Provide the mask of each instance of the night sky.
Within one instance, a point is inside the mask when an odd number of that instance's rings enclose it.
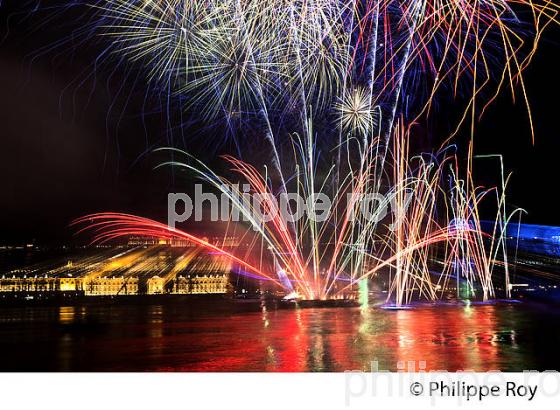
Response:
[[[141,116],[145,102],[142,96],[118,94],[116,90],[128,81],[124,73],[101,70],[94,77],[83,74],[92,72],[92,65],[98,49],[95,44],[85,45],[54,53],[41,53],[41,47],[68,35],[68,29],[55,20],[38,27],[36,18],[24,18],[17,8],[18,1],[0,3],[0,186],[1,190],[0,243],[14,244],[34,240],[39,243],[68,241],[72,236],[68,224],[73,218],[96,211],[126,211],[160,219],[165,218],[166,192],[179,189],[177,179],[171,177],[169,172],[153,171],[154,160],[146,154],[152,148],[168,144],[165,138],[166,125],[160,114]],[[512,103],[511,95],[506,90],[491,108],[478,126],[475,147],[478,154],[501,153],[505,155],[506,170],[514,173],[507,196],[510,205],[524,208],[529,212],[523,221],[531,223],[560,225],[557,200],[560,141],[558,130],[560,84],[556,59],[560,49],[558,42],[560,32],[556,29],[548,31],[532,64],[525,74],[527,91],[531,104],[536,132],[536,142],[532,145],[527,114],[522,100]],[[489,175],[498,175],[498,164],[487,160],[478,163],[475,174],[483,184],[493,182]],[[194,152],[200,152],[201,139],[194,138],[185,145]],[[218,153],[231,150],[225,146],[217,149]],[[200,137],[201,130],[193,129],[192,134]]]

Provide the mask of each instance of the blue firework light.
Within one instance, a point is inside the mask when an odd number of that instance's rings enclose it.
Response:
[[[165,150],[172,158],[163,164],[191,173],[232,199],[251,227],[247,257],[230,253],[188,233],[145,218],[112,213],[89,216],[79,220],[97,232],[97,240],[111,240],[124,235],[145,235],[167,239],[178,237],[221,253],[258,277],[270,279],[286,291],[310,299],[347,297],[358,282],[388,272],[388,294],[399,306],[417,296],[434,300],[441,296],[450,278],[467,280],[470,289],[478,288],[484,300],[495,296],[493,269],[498,248],[507,259],[503,232],[486,239],[480,227],[478,204],[490,191],[496,193],[498,205],[495,221],[504,227],[511,218],[505,208],[505,182],[499,190],[481,190],[472,179],[472,147],[465,169],[452,149],[432,147],[436,155],[416,155],[411,145],[415,118],[429,112],[444,87],[468,100],[462,118],[473,121],[484,106],[480,101],[481,91],[490,90],[486,103],[504,86],[519,86],[524,94],[523,71],[536,49],[542,28],[555,21],[558,7],[549,1],[507,0],[383,0],[345,1],[323,0],[142,0],[108,0],[86,3],[93,23],[80,32],[102,39],[105,48],[97,61],[127,65],[127,72],[140,72],[147,81],[149,90],[159,96],[168,119],[190,115],[208,124],[226,126],[239,144],[254,145],[258,140],[268,145],[251,164],[226,155],[230,176],[249,185],[250,190],[272,200],[284,193],[301,192],[312,198],[320,192],[332,198],[335,205],[321,224],[309,217],[291,223],[277,216],[269,221],[253,213],[253,206],[234,199],[241,196],[199,158],[179,149]],[[378,193],[384,187],[395,211],[389,222],[370,218],[360,199]],[[504,259],[504,289],[509,293],[508,264]],[[523,30],[518,15],[526,15],[525,24],[531,30]],[[434,255],[443,263],[434,275]],[[454,266],[465,266],[459,276],[449,269]],[[213,133],[211,140],[223,140],[224,133]],[[272,201],[264,208],[274,209]]]
[[[346,132],[359,134],[389,132],[396,114],[403,114],[411,119],[432,104],[442,86],[451,94],[461,93],[473,107],[473,101],[494,75],[494,91],[508,84],[522,84],[522,70],[532,55],[534,43],[527,49],[528,40],[539,38],[540,30],[555,18],[558,8],[551,2],[492,0],[421,0],[413,1],[391,0],[340,1],[332,0],[294,1],[286,0],[266,2],[255,0],[198,1],[178,0],[104,0],[89,4],[96,12],[94,33],[108,39],[110,51],[139,64],[151,83],[170,100],[181,101],[184,109],[192,109],[207,122],[224,122],[262,121],[280,125],[288,119],[300,122],[302,115],[336,122]],[[527,16],[526,31],[519,30],[522,22],[518,15]]]

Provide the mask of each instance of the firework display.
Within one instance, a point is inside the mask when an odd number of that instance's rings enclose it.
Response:
[[[185,231],[141,217],[111,213],[90,215],[75,221],[81,231],[94,231],[97,243],[133,234],[168,239],[180,238],[227,257],[244,274],[283,290],[284,294],[305,299],[351,298],[361,280],[377,278],[386,283],[387,302],[401,306],[415,299],[438,300],[455,281],[458,297],[496,298],[496,282],[505,296],[509,296],[510,283],[504,231],[517,210],[507,213],[505,205],[506,181],[499,188],[479,188],[472,175],[476,120],[505,86],[526,101],[529,123],[531,115],[522,74],[536,51],[543,29],[556,22],[558,6],[551,1],[511,0],[367,0],[359,1],[325,0],[204,0],[108,0],[87,3],[95,11],[94,33],[108,43],[106,55],[117,54],[141,71],[153,90],[165,97],[169,109],[197,113],[206,123],[219,124],[232,132],[241,151],[257,137],[268,147],[263,165],[224,155],[224,160],[232,172],[227,179],[215,173],[204,161],[179,148],[160,149],[174,159],[161,164],[186,170],[229,199],[236,211],[245,217],[242,230],[251,247],[242,254],[223,249]],[[443,89],[446,95],[460,95],[465,102],[456,129],[466,122],[471,140],[464,164],[449,138],[426,153],[411,151],[416,121],[431,116]],[[275,209],[275,199],[288,192],[311,198],[323,193],[332,204],[323,222],[305,216],[295,221],[261,212]],[[492,235],[482,233],[479,204],[483,200],[496,201]],[[242,199],[244,193],[259,194],[263,199],[258,210]],[[319,213],[319,204],[313,200],[309,213]],[[390,207],[390,216],[375,214]],[[236,182],[250,186],[243,192]]]

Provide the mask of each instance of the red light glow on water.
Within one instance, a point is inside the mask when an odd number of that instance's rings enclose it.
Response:
[[[554,367],[559,364],[537,352],[553,351],[560,338],[559,331],[547,326],[555,313],[531,309],[521,305],[433,306],[416,307],[410,310],[389,311],[381,309],[327,308],[264,310],[257,312],[234,312],[198,313],[179,305],[123,306],[50,307],[34,308],[31,315],[29,310],[6,309],[0,313],[0,323],[11,325],[0,327],[0,351],[11,352],[2,358],[1,369],[38,370],[158,371],[265,371],[284,372],[370,370],[473,370],[477,371],[535,369]],[[33,340],[38,349],[26,345],[25,340]]]

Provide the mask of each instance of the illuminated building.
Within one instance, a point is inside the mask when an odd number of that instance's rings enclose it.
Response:
[[[21,267],[4,273],[0,278],[0,292],[19,292],[23,293],[36,292],[52,293],[65,292],[80,294],[87,296],[114,296],[147,294],[151,295],[162,294],[223,294],[229,291],[229,275],[232,269],[231,262],[223,256],[205,252],[192,246],[182,247],[169,244],[163,245],[104,248],[89,248],[86,255],[74,255],[71,259],[66,258],[62,261],[51,261],[30,266]],[[132,243],[140,238],[131,238]]]
[[[155,238],[151,237],[132,236],[128,238],[127,246],[131,247],[138,246],[151,246],[164,245],[172,247],[193,247],[197,246],[193,242],[183,239],[178,238],[168,239]],[[203,237],[203,240],[214,245],[224,247],[236,247],[240,245],[240,239],[236,236],[216,236],[214,237]]]
[[[59,290],[62,291],[79,291],[83,290],[83,280],[80,278],[60,278],[59,281]]]
[[[174,280],[173,293],[182,294],[222,294],[228,292],[228,275],[217,275],[186,277],[180,276]]]
[[[150,294],[160,294],[164,293],[164,287],[165,283],[164,278],[162,278],[158,276],[154,276],[154,277],[149,278],[147,282],[147,293]]]
[[[104,277],[85,281],[83,287],[86,296],[107,295],[133,295],[138,294],[139,283],[139,279],[131,277],[130,278],[118,277]]]
[[[59,281],[54,278],[45,278],[43,277],[39,278],[13,277],[11,278],[0,278],[0,292],[37,292],[42,291],[44,292],[60,290]]]

